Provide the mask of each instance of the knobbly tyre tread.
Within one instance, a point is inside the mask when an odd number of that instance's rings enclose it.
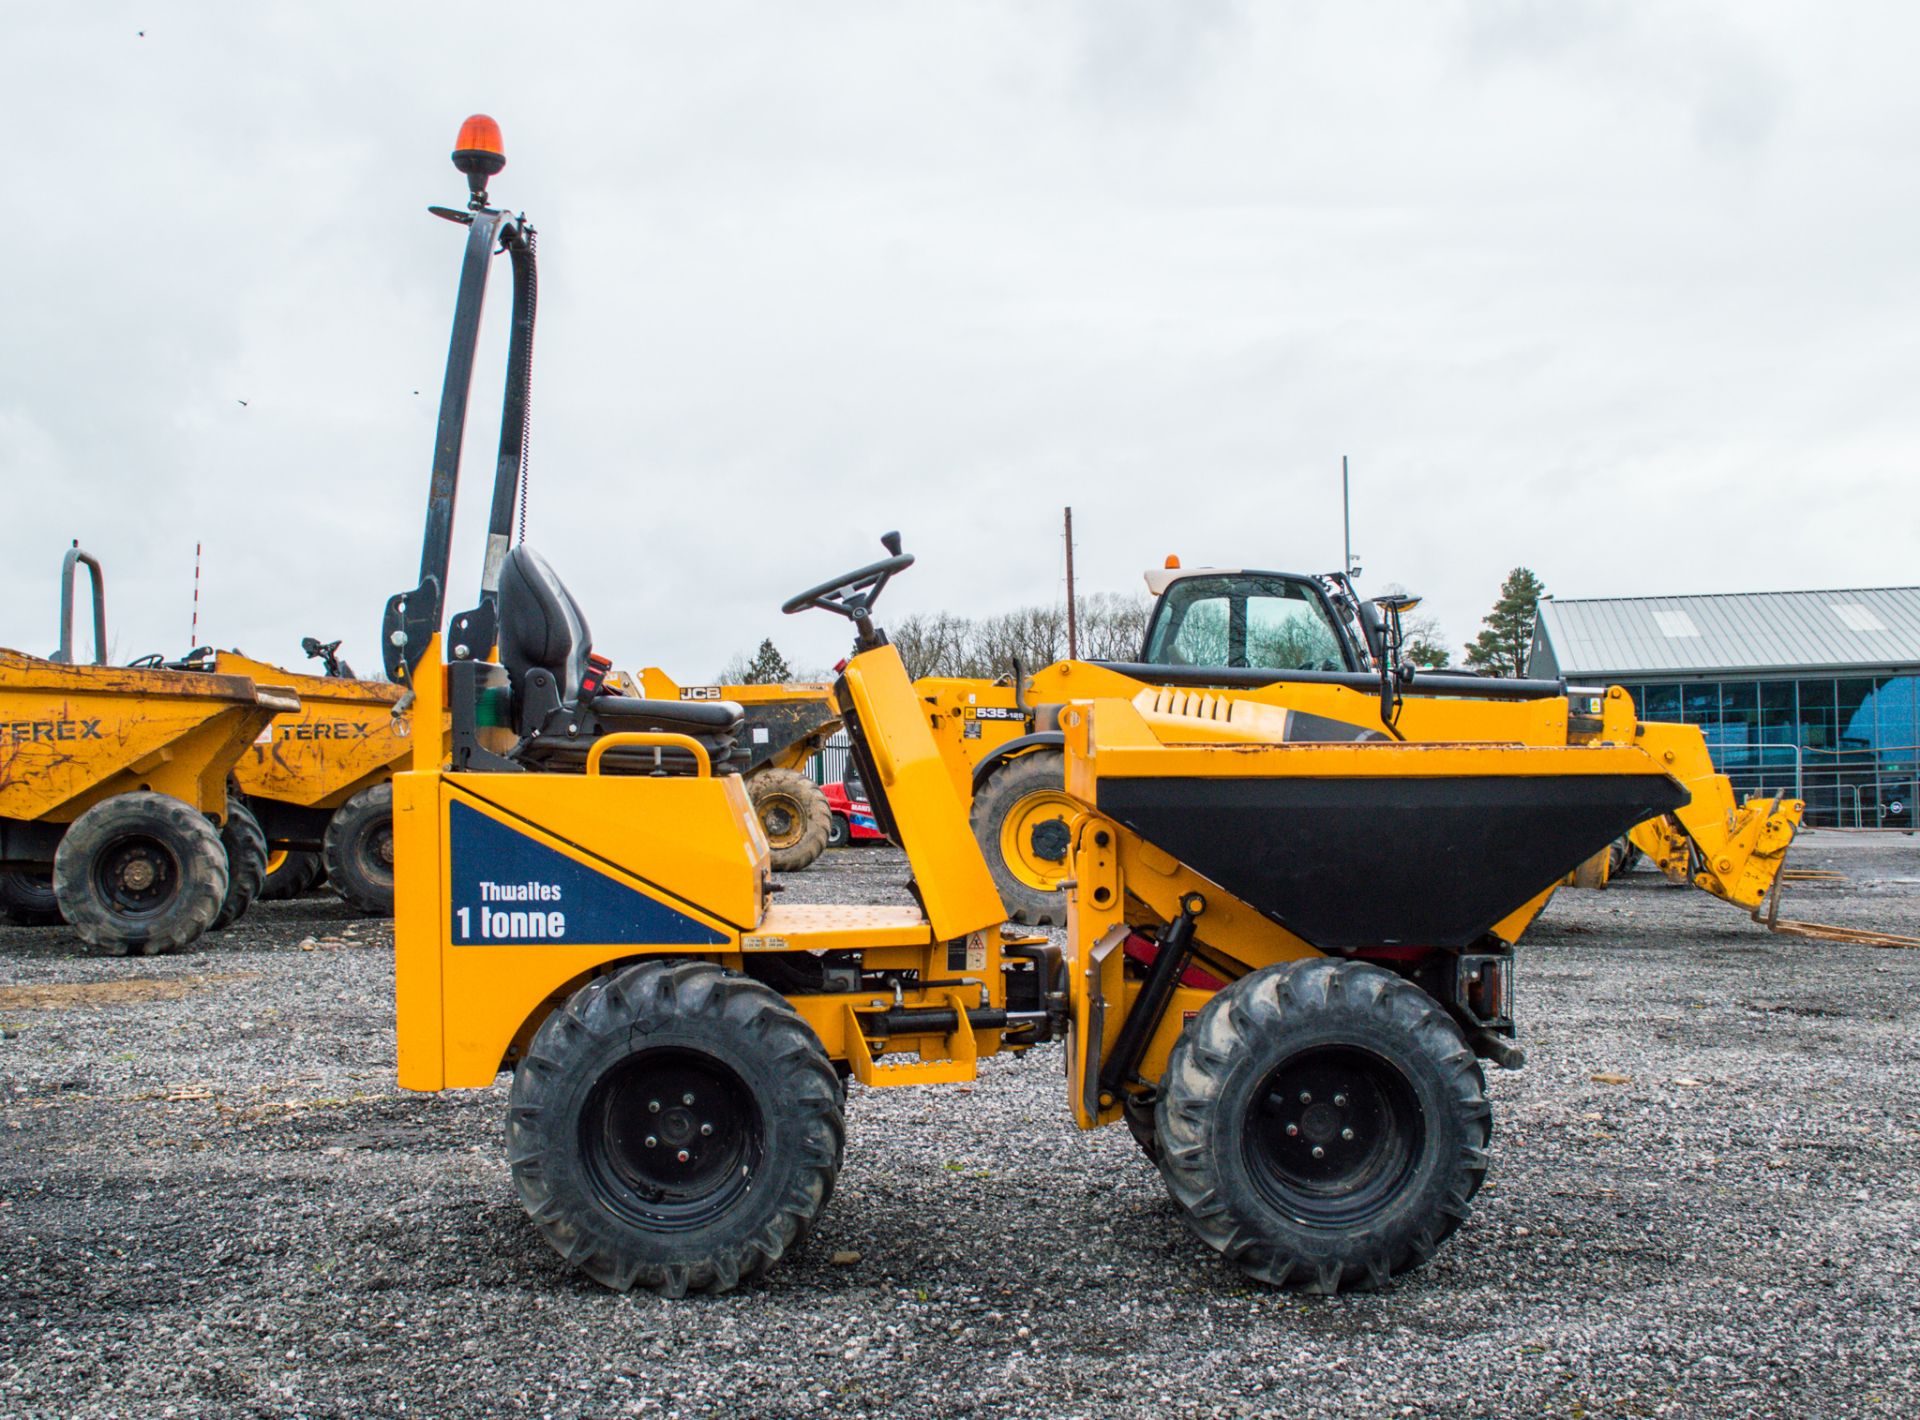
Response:
[[[1181,1034],[1162,1080],[1156,1118],[1162,1176],[1191,1231],[1244,1272],[1271,1285],[1329,1294],[1342,1289],[1379,1289],[1393,1277],[1426,1261],[1467,1216],[1486,1171],[1492,1119],[1480,1066],[1454,1022],[1439,1005],[1412,983],[1366,963],[1324,958],[1269,967],[1241,978],[1217,994]],[[1329,1042],[1326,1030],[1339,1031],[1338,1039],[1392,1055],[1403,1072],[1413,1066],[1413,1086],[1428,1119],[1428,1136],[1411,1179],[1361,1227],[1336,1231],[1287,1217],[1251,1183],[1239,1151],[1240,1127],[1229,1119],[1281,1061],[1306,1044]]]
[[[563,1258],[617,1292],[642,1287],[668,1297],[725,1292],[761,1275],[804,1239],[829,1200],[844,1154],[843,1091],[834,1069],[813,1031],[781,996],[761,983],[705,962],[646,961],[588,982],[542,1022],[512,1080],[507,1123],[508,1158],[516,1191],[539,1232]],[[719,1047],[753,1090],[765,1124],[760,1175],[770,1186],[749,1191],[728,1214],[694,1233],[653,1234],[615,1217],[596,1200],[584,1176],[578,1119],[598,1078],[634,1053],[660,1045]]]
[[[394,911],[394,874],[391,865],[380,863],[372,845],[381,832],[392,834],[391,783],[382,783],[357,792],[332,814],[323,837],[323,859],[328,883],[346,903],[369,916],[392,916]]]
[[[800,771],[768,767],[747,776],[746,787],[757,816],[761,813],[763,799],[778,795],[786,797],[800,809],[805,825],[800,838],[783,848],[770,847],[770,865],[776,871],[787,872],[803,870],[817,860],[826,849],[832,832],[832,813],[823,791],[809,776]]]
[[[323,867],[318,853],[310,850],[289,850],[280,866],[268,872],[256,900],[261,901],[281,901],[297,899],[312,889],[322,875]]]
[[[236,922],[259,896],[265,879],[268,854],[266,839],[257,819],[243,802],[230,795],[227,821],[220,829],[221,843],[227,854],[229,881],[227,892],[210,930],[220,931]]]
[[[1066,893],[1061,890],[1041,891],[1021,880],[1006,863],[1000,844],[1001,827],[1008,813],[1024,796],[1040,791],[1064,792],[1065,753],[1051,748],[1031,751],[1000,766],[981,787],[970,808],[969,821],[1010,921],[1033,926],[1064,926],[1067,919]]]
[[[151,791],[135,791],[109,798],[87,810],[69,826],[56,852],[53,884],[63,915],[84,942],[126,955],[155,955],[184,949],[210,928],[228,893],[228,865],[217,828],[203,815],[181,800]],[[90,877],[95,855],[127,832],[139,831],[166,842],[180,865],[181,886],[164,913],[143,920],[122,915],[100,896]]]
[[[49,874],[25,870],[0,870],[0,922],[27,927],[60,925],[64,922]]]

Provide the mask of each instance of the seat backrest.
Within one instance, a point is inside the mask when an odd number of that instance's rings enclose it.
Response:
[[[563,703],[577,700],[591,646],[590,632],[580,607],[543,557],[524,544],[511,550],[503,564],[499,586],[499,653],[517,697],[521,680],[529,670],[545,669],[556,678]]]

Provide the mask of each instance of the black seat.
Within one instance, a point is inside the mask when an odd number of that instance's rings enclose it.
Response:
[[[733,736],[744,714],[741,706],[729,701],[688,702],[651,700],[603,694],[582,694],[589,668],[590,632],[580,606],[541,555],[524,545],[511,550],[503,564],[499,588],[499,654],[507,676],[519,744],[512,756],[549,769],[579,767],[598,736],[621,730],[686,734],[703,743],[717,773],[732,767],[737,754]],[[603,757],[608,769],[641,772],[689,770],[692,757],[681,750],[620,746]]]

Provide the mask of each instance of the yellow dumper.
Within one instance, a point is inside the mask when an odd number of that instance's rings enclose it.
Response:
[[[237,675],[70,664],[0,649],[0,858],[9,915],[44,921],[57,913],[88,943],[131,955],[176,951],[243,910],[258,882],[264,855],[251,817],[228,797],[228,775],[274,718],[301,708],[294,692]],[[239,894],[229,867],[229,849],[253,862],[251,890]]]

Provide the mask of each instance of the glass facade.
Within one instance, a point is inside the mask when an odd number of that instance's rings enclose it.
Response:
[[[1738,800],[1757,795],[1804,798],[1808,806],[1806,822],[1822,827],[1912,828],[1920,795],[1920,675],[1869,677],[1700,681],[1624,682],[1643,720],[1684,722],[1699,725],[1717,767],[1732,780]]]

